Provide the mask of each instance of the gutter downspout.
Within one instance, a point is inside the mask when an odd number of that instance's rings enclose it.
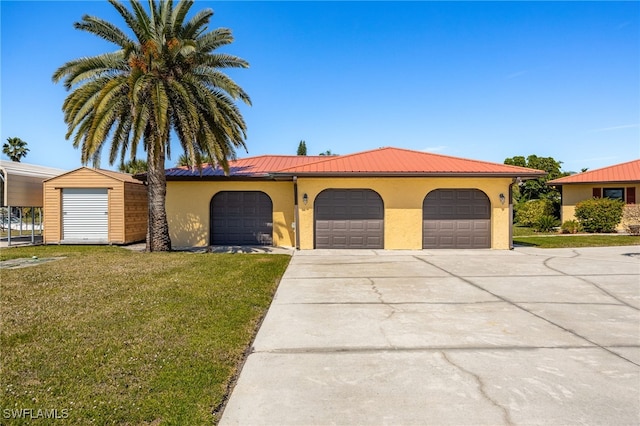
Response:
[[[300,249],[299,222],[299,214],[298,195],[298,191],[297,176],[293,176],[294,200],[294,223],[295,245],[295,249],[298,250]]]

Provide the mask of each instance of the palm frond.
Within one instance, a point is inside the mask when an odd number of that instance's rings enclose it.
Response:
[[[203,73],[197,73],[201,82],[212,88],[221,90],[229,94],[234,99],[240,99],[247,104],[251,106],[251,100],[249,96],[238,84],[225,74],[216,69],[210,68],[202,68]]]
[[[177,6],[173,9],[172,13],[171,20],[172,25],[170,29],[172,38],[179,35],[180,30],[184,24],[184,20],[188,12],[193,4],[193,1],[189,0],[183,0],[178,2]]]
[[[115,8],[124,20],[127,25],[132,31],[136,37],[138,41],[142,39],[143,35],[143,30],[137,21],[135,16],[121,3],[117,0],[108,0],[111,5]]]
[[[249,63],[246,61],[236,56],[227,54],[219,53],[210,54],[204,55],[199,59],[199,67],[220,68],[249,68]]]
[[[58,82],[64,78],[64,86],[68,91],[75,85],[87,80],[95,79],[107,74],[120,74],[128,72],[129,68],[122,51],[118,51],[91,57],[86,57],[76,60],[67,62],[55,71],[53,75],[53,81]]]
[[[231,30],[226,28],[219,28],[215,30],[200,36],[196,39],[197,47],[200,52],[207,53],[212,51],[222,46],[231,44],[234,41]]]
[[[184,39],[195,39],[200,36],[205,29],[210,19],[214,13],[211,9],[205,9],[195,14],[184,26],[179,33],[180,37]]]
[[[137,26],[139,27],[140,33],[138,37],[141,44],[143,44],[150,39],[154,38],[155,30],[152,25],[152,21],[138,0],[130,0],[131,6],[134,12],[136,20]]]
[[[123,48],[123,49],[133,44],[133,42],[127,35],[114,25],[97,17],[86,15],[82,17],[82,22],[75,23],[74,26],[77,29],[89,32],[98,36]]]

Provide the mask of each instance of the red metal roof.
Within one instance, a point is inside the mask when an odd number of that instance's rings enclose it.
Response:
[[[264,155],[229,161],[229,176],[242,177],[264,177],[279,170],[317,161],[323,158],[322,156],[293,156],[271,155]],[[202,166],[202,174],[196,169],[186,166],[177,167],[166,170],[166,177],[225,177],[222,167],[213,167],[210,165],[206,164]]]
[[[442,175],[499,175],[526,178],[533,178],[545,175],[544,171],[502,164],[473,160],[398,148],[387,147],[348,155],[332,156],[286,156],[266,155],[234,160],[229,162],[229,177],[266,177],[274,175],[288,176],[299,175]],[[179,167],[165,170],[167,177],[221,177],[226,176],[221,168],[204,165],[201,172],[189,167]]]
[[[593,170],[575,174],[547,182],[549,185],[558,185],[582,183],[596,183],[619,182],[640,182],[640,159],[631,161]]]
[[[424,152],[389,147],[342,156],[323,157],[322,160],[285,169],[279,171],[279,173],[296,174],[419,174],[447,175],[451,174],[486,175],[502,175],[526,177],[536,177],[546,174],[546,172],[527,168],[448,156]]]

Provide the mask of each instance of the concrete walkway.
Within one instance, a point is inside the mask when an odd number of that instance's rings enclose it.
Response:
[[[545,250],[522,247],[513,251],[297,251],[282,281],[219,424],[223,425],[408,425],[417,424],[482,425],[511,424],[640,424],[640,246],[625,247]]]

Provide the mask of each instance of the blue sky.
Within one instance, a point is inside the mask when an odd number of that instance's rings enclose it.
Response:
[[[392,146],[501,163],[509,156],[534,154],[562,160],[564,171],[603,167],[640,157],[640,2],[226,2],[196,1],[191,13],[206,7],[216,11],[210,27],[231,27],[237,41],[223,50],[248,60],[251,68],[228,72],[250,94],[254,106],[241,108],[248,126],[247,152],[238,151],[240,157],[267,154],[295,154],[299,140],[305,140],[310,155],[326,151],[344,154],[386,146]],[[0,1],[1,30],[1,140],[20,136],[31,150],[23,162],[67,169],[80,167],[80,153],[64,138],[66,130],[61,109],[67,91],[50,80],[55,69],[69,60],[114,50],[113,46],[88,33],[72,29],[84,13],[98,16],[125,27],[115,10],[103,1]],[[173,144],[171,166],[180,154],[179,145]],[[109,167],[106,157],[100,166]]]

